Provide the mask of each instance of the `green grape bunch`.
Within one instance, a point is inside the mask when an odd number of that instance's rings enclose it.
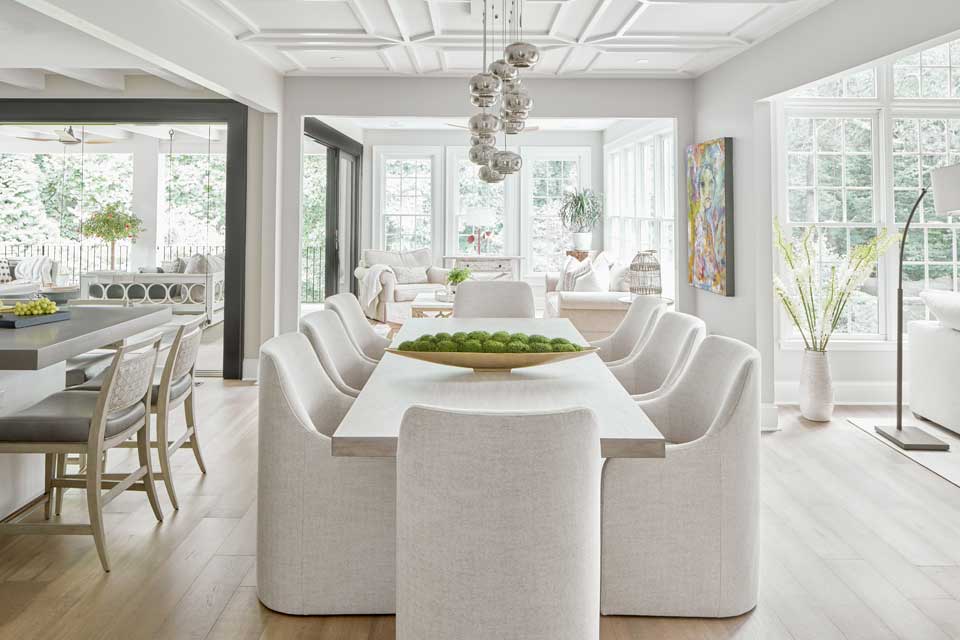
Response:
[[[15,304],[14,311],[14,315],[21,316],[35,316],[55,314],[58,310],[57,304],[50,299],[41,297],[37,299],[26,302],[19,302]]]

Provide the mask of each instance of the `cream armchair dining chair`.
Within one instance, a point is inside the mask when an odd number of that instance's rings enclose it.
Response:
[[[535,305],[532,289],[528,283],[521,281],[501,281],[469,280],[458,285],[454,301],[453,316],[461,318],[535,318]]]
[[[376,362],[381,359],[386,349],[391,344],[390,340],[377,334],[367,319],[359,302],[353,294],[347,293],[341,293],[329,297],[324,300],[325,308],[330,309],[337,314],[344,326],[353,346],[367,359]]]
[[[630,394],[639,400],[653,397],[667,390],[677,379],[683,371],[706,332],[705,324],[702,320],[692,315],[676,312],[668,312],[661,316],[644,346],[632,355],[611,366],[610,370]]]
[[[614,365],[636,352],[643,347],[660,317],[666,311],[666,305],[662,298],[653,296],[637,296],[631,303],[623,320],[609,337],[589,343],[599,349],[598,354],[601,359],[609,365]]]
[[[0,534],[45,534],[49,535],[82,534],[92,535],[104,571],[110,571],[102,513],[104,507],[125,490],[145,490],[156,519],[162,522],[163,516],[155,487],[149,451],[149,412],[152,376],[156,365],[160,335],[117,349],[100,391],[60,391],[15,414],[0,417],[0,454],[45,454],[45,489],[43,499],[8,517],[0,526]],[[66,488],[85,488],[90,524],[80,524],[21,522],[37,507],[44,506],[44,520],[50,520],[53,503],[53,492]],[[132,436],[137,436],[138,466],[134,471],[120,474],[104,474],[102,461],[104,452],[120,445]],[[73,453],[85,455],[89,461],[83,473],[67,474],[56,471],[55,457]]]
[[[259,380],[259,443],[257,509],[257,588],[260,601],[272,610],[299,615],[390,614],[395,612],[396,574],[396,464],[394,459],[339,457],[331,456],[331,437],[353,402],[332,383],[302,334],[290,333],[269,340],[261,349]]]
[[[503,413],[469,413],[414,406],[406,411],[400,429],[397,463],[397,604],[396,636],[398,640],[483,640],[502,637],[529,640],[596,640],[599,636],[599,516],[600,442],[594,415],[589,410],[577,409],[541,414]]]
[[[303,316],[300,321],[300,329],[307,337],[324,369],[340,391],[352,397],[357,397],[375,368],[375,364],[363,356],[353,345],[342,322],[334,311],[326,309]]]
[[[603,470],[601,611],[607,615],[677,616],[682,617],[726,617],[740,615],[756,606],[758,587],[758,474],[760,431],[760,360],[756,349],[734,339],[717,336],[706,337],[683,376],[665,395],[639,404],[669,442],[664,460],[608,459]]]

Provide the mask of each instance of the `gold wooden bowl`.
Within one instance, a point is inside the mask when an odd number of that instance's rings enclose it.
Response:
[[[507,371],[514,369],[538,366],[589,355],[599,350],[595,347],[583,347],[581,351],[565,352],[529,353],[444,352],[433,352],[403,351],[393,348],[387,348],[386,352],[417,360],[450,366],[474,369],[476,371]]]

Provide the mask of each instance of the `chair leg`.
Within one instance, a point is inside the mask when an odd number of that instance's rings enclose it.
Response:
[[[109,572],[110,568],[107,554],[105,537],[102,517],[101,492],[101,481],[102,469],[99,463],[101,458],[96,455],[89,455],[86,470],[86,483],[87,501],[90,524],[96,547],[104,571]]]
[[[172,471],[169,454],[169,441],[167,431],[167,422],[168,416],[165,411],[159,411],[156,415],[156,428],[157,448],[160,464],[160,468],[170,501],[174,509],[179,509],[178,501],[172,476]]]
[[[163,514],[156,489],[155,480],[152,467],[152,460],[150,452],[150,441],[149,420],[137,433],[137,447],[139,464],[146,469],[146,473],[143,479],[145,490],[158,523],[163,521]],[[175,496],[171,493],[171,500],[176,508]]]
[[[52,481],[55,474],[56,462],[56,454],[48,453],[45,456],[45,491],[46,501],[44,505],[44,516],[45,520],[50,520],[54,501],[52,485]]]
[[[198,428],[196,422],[194,399],[196,393],[190,393],[183,403],[187,428],[192,430],[190,442],[195,458],[200,469],[203,474],[207,473],[206,466],[202,454],[198,434]]]
[[[62,454],[56,454],[56,476],[61,477],[66,474],[66,460],[67,454],[60,453]],[[59,516],[61,514],[63,499],[65,488],[61,487],[57,487],[54,489],[55,497],[55,515]]]

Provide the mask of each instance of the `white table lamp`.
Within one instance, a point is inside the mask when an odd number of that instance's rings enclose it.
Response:
[[[903,426],[903,418],[903,272],[904,250],[910,226],[917,210],[928,190],[923,188],[906,222],[900,244],[899,271],[897,305],[897,416],[896,425],[877,426],[875,431],[904,450],[927,450],[948,451],[950,445],[916,426]],[[960,164],[935,169],[930,172],[936,213],[941,216],[960,211]]]

